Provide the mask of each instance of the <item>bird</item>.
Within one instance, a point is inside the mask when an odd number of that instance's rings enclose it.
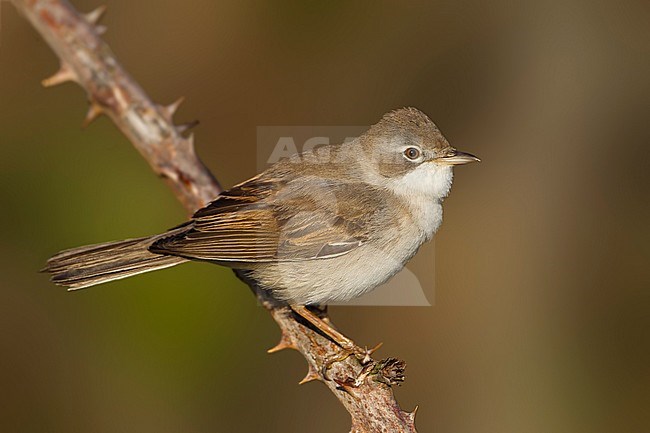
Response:
[[[442,223],[442,203],[451,190],[454,166],[481,161],[476,156],[456,150],[426,114],[415,108],[408,107],[389,112],[363,134],[351,141],[321,146],[279,161],[257,175],[224,191],[185,222],[165,232],[156,235],[99,244],[62,251],[49,259],[44,270],[50,274],[53,283],[75,290],[181,264],[193,260],[213,263],[231,268],[263,290],[274,300],[287,305],[347,350],[359,352],[358,346],[312,312],[308,307],[353,299],[381,285],[402,269],[424,243],[431,239]]]

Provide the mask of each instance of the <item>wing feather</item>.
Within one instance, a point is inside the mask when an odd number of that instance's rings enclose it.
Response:
[[[249,264],[322,259],[343,255],[362,245],[369,235],[363,229],[368,226],[361,220],[369,218],[368,212],[345,212],[347,219],[342,217],[340,210],[341,205],[355,208],[355,201],[362,200],[351,185],[325,182],[321,179],[303,180],[293,185],[271,178],[258,176],[223,193],[213,202],[195,213],[187,231],[180,234],[159,240],[149,248],[154,252],[217,262]]]

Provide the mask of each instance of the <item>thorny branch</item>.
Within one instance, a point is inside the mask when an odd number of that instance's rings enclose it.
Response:
[[[100,36],[106,29],[98,23],[105,9],[101,7],[85,15],[79,14],[66,0],[11,0],[41,35],[60,59],[60,70],[42,83],[46,87],[70,81],[78,83],[86,92],[90,105],[84,124],[88,124],[101,113],[109,116],[115,124],[129,139],[151,166],[155,173],[163,177],[187,211],[191,213],[215,198],[221,191],[219,184],[195,154],[192,135],[183,136],[187,127],[174,125],[172,118],[182,99],[167,106],[155,104],[121,66],[107,45]],[[286,307],[274,306],[261,290],[247,282],[281,329],[282,335],[280,343],[268,352],[272,353],[287,348],[298,350],[308,362],[308,373],[300,384],[315,380],[321,380],[341,402],[352,417],[351,433],[372,432],[415,432],[414,419],[416,414],[402,411],[395,400],[390,386],[403,380],[404,363],[392,358],[364,367],[353,357],[334,363],[327,373],[328,381],[323,377],[323,367],[340,353],[338,346],[298,321]]]

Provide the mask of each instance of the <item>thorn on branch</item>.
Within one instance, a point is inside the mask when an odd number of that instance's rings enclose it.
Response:
[[[103,110],[97,103],[91,102],[90,106],[87,112],[84,120],[82,124],[83,129],[89,125],[89,124],[102,114]]]
[[[97,24],[104,14],[107,9],[107,5],[101,5],[92,11],[88,13],[84,14],[84,18],[89,24],[93,25]]]
[[[183,150],[189,154],[194,154],[195,152],[194,141],[194,135],[195,134],[191,133],[185,137],[179,142],[178,146],[183,148]]]
[[[98,23],[104,14],[107,8],[106,5],[103,5],[98,7],[94,10],[86,14],[82,14],[85,20],[91,27],[93,27],[97,35],[102,35],[107,31],[107,27],[103,25],[99,25]]]
[[[163,114],[170,123],[171,123],[173,117],[175,113],[185,98],[183,97],[179,97],[176,101],[172,103],[167,106],[160,106],[160,108]]]
[[[193,128],[197,126],[200,123],[198,119],[193,121],[189,122],[177,125],[176,124],[176,129],[179,135],[181,135]]]
[[[59,70],[51,76],[45,79],[41,82],[44,87],[50,87],[61,84],[65,82],[71,81],[76,82],[78,81],[77,77],[73,70],[65,63],[61,63]]]
[[[283,334],[280,341],[277,345],[272,348],[267,350],[267,353],[272,354],[288,348],[297,350],[297,348],[291,341],[289,337],[285,334]]]
[[[412,427],[414,428],[415,424],[415,420],[416,414],[419,408],[417,405],[411,413],[404,411],[402,413],[403,416],[411,426]]]
[[[321,377],[311,364],[309,366],[309,370],[305,377],[299,382],[299,386],[300,385],[316,380],[321,380]]]
[[[409,412],[409,417],[412,423],[414,423],[417,411],[418,411],[419,407],[419,406],[416,405],[414,409],[410,414]]]

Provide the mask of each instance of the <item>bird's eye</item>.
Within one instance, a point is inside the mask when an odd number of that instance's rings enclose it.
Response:
[[[411,160],[415,160],[420,157],[421,153],[421,152],[418,148],[414,147],[410,147],[406,149],[405,148],[404,154],[407,158]]]

